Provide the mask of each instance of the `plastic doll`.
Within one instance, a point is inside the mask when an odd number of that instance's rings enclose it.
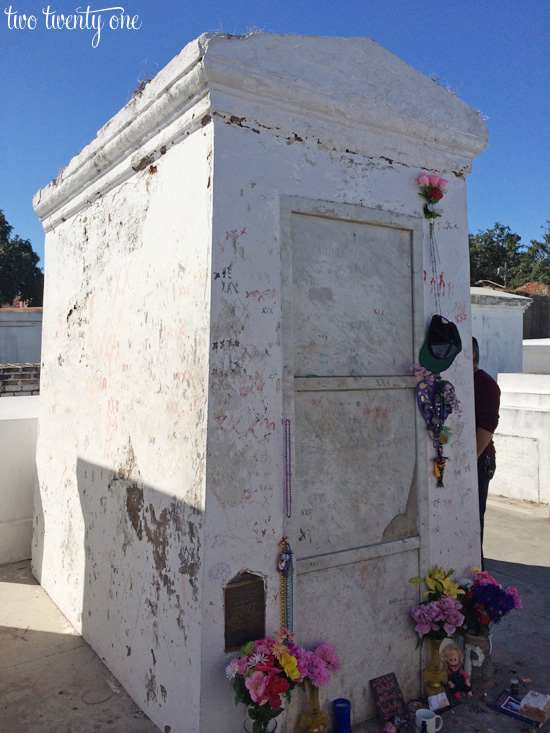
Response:
[[[472,697],[472,689],[470,679],[463,667],[464,657],[462,650],[457,645],[448,645],[442,653],[442,658],[446,668],[448,679],[447,686],[448,692],[458,699],[465,697]]]

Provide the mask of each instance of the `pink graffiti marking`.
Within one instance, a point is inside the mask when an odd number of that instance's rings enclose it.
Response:
[[[119,401],[113,397],[108,400],[108,405],[106,427],[106,438],[107,442],[112,441],[118,430],[117,414],[119,410]]]
[[[246,291],[246,298],[257,298],[258,303],[265,298],[275,298],[277,290],[273,288],[269,289],[262,291],[257,290],[251,291]]]
[[[455,320],[457,324],[467,320],[466,307],[466,302],[459,302],[455,304],[456,311]]]

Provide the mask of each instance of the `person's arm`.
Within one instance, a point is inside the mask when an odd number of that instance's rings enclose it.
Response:
[[[475,391],[476,409],[476,440],[477,458],[479,458],[490,442],[497,427],[499,419],[500,395],[500,390],[496,382],[490,378],[486,376],[481,385],[481,389]]]
[[[476,438],[477,458],[479,458],[485,449],[489,444],[494,434],[482,428],[478,428],[476,432]]]

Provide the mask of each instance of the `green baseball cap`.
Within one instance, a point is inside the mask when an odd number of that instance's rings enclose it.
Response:
[[[420,352],[419,362],[425,368],[434,373],[441,373],[450,367],[456,357],[462,351],[462,346],[460,337],[457,326],[452,322],[439,315],[434,315],[431,320],[426,339]]]

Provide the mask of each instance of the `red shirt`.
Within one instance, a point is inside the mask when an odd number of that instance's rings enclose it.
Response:
[[[500,389],[497,383],[491,376],[481,369],[477,369],[474,373],[474,385],[475,417],[476,429],[481,428],[493,434],[497,428],[499,417]],[[495,455],[495,448],[492,439],[481,455]]]

